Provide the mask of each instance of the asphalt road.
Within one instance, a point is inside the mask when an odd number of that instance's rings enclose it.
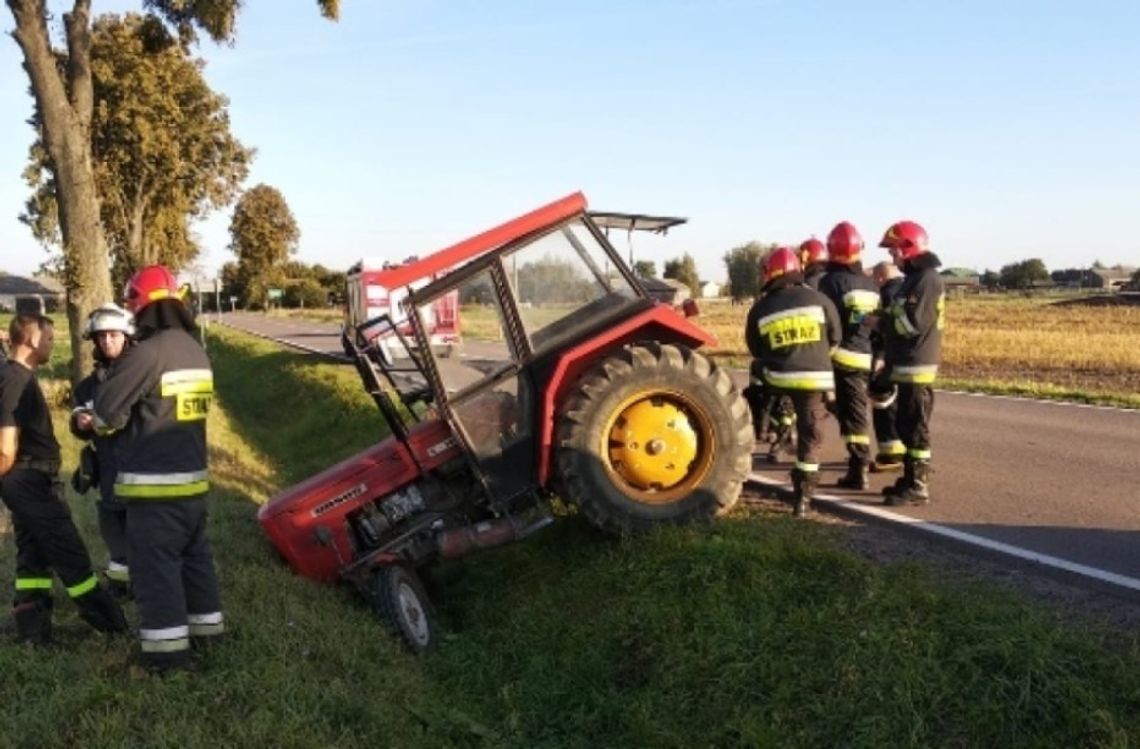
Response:
[[[974,549],[1045,568],[1113,592],[1140,599],[1140,412],[939,391],[936,396],[933,424],[932,500],[927,506],[901,509],[883,507],[879,490],[897,474],[872,475],[872,489],[862,493],[834,489],[833,482],[844,471],[845,455],[834,419],[827,422],[820,504],[878,521],[900,524],[927,535],[916,542],[937,538],[970,545]],[[337,326],[238,313],[224,315],[226,324],[306,350],[343,358]],[[757,486],[786,484],[790,465],[757,461],[753,477]]]

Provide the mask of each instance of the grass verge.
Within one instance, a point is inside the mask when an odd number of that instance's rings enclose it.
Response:
[[[1073,631],[1010,591],[976,585],[947,586],[915,566],[879,566],[841,550],[840,528],[793,521],[788,515],[742,510],[715,526],[665,530],[634,541],[614,542],[570,516],[526,542],[432,569],[429,584],[447,634],[439,650],[418,660],[403,652],[350,592],[293,577],[267,545],[254,518],[256,505],[276,490],[376,440],[379,420],[350,368],[319,364],[229,331],[209,341],[220,395],[210,423],[214,475],[211,528],[232,637],[202,657],[201,673],[154,680],[129,666],[130,642],[107,642],[86,632],[62,597],[56,610],[63,648],[45,653],[4,644],[0,654],[6,699],[0,702],[0,746],[528,747],[691,746],[1133,746],[1140,741],[1140,643],[1106,645],[1108,635],[1093,625]],[[90,499],[72,499],[85,536],[98,548]],[[0,585],[11,586],[12,544],[7,536],[0,552]]]

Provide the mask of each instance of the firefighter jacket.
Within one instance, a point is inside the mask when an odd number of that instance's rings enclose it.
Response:
[[[884,338],[885,361],[890,368],[890,380],[899,383],[931,384],[935,381],[940,360],[945,301],[943,281],[937,270],[941,261],[932,253],[925,253],[909,261],[905,267],[903,282],[880,320],[880,330]]]
[[[824,263],[814,263],[803,269],[804,279],[804,285],[814,290],[818,290],[819,284],[825,273],[826,267]]]
[[[129,349],[114,362],[95,396],[94,407],[96,430],[102,434],[115,432],[118,470],[114,488],[116,496],[124,500],[200,498],[208,489],[206,434],[206,418],[213,394],[213,380],[208,358],[200,343],[183,329],[161,329]]]
[[[753,357],[752,377],[766,385],[793,391],[821,391],[834,390],[835,385],[830,353],[842,338],[838,314],[833,304],[819,292],[802,285],[781,284],[778,280],[771,291],[755,303],[748,314],[745,336],[749,350]]]
[[[94,433],[89,431],[80,431],[77,426],[77,415],[80,410],[93,408],[95,395],[108,373],[108,366],[97,366],[92,373],[85,378],[76,386],[73,396],[75,408],[70,416],[69,427],[74,436],[82,440],[91,440],[94,450],[100,494],[101,498],[106,501],[115,501],[114,484],[117,469],[114,445],[115,435]]]
[[[848,265],[837,263],[828,263],[828,271],[820,281],[819,291],[830,299],[837,309],[843,332],[842,340],[831,356],[835,365],[848,370],[869,372],[872,367],[872,353],[870,316],[877,311],[880,305],[879,291],[874,281],[863,273],[861,264]]]

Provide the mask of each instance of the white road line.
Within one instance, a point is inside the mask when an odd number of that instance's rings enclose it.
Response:
[[[994,394],[970,391],[936,389],[936,392],[957,395],[981,398],[985,398],[1053,405],[1095,410],[1111,411],[1134,414],[1140,414],[1140,409],[1092,404],[1063,400],[1057,400],[1024,396]]]
[[[847,498],[817,492],[812,500],[844,508],[845,510],[891,522],[906,525],[923,532],[971,545],[1030,562],[1140,593],[1140,579],[1081,564],[962,531],[940,524],[886,510]],[[771,487],[778,487],[790,490],[791,486],[754,472],[749,477],[749,481]]]

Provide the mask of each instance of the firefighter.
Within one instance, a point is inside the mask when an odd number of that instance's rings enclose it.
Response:
[[[874,461],[870,467],[871,472],[886,472],[899,470],[902,466],[906,449],[898,434],[897,427],[897,387],[889,380],[889,370],[884,366],[882,337],[876,329],[872,334],[873,355],[874,359],[870,388],[870,398],[872,406],[872,420],[876,437],[877,453]],[[872,268],[872,276],[880,291],[880,309],[889,309],[903,282],[902,274],[892,261],[881,261]]]
[[[94,340],[94,371],[78,384],[74,393],[74,407],[70,422],[71,432],[80,439],[92,441],[81,451],[79,463],[72,480],[73,486],[80,495],[97,484],[100,497],[97,506],[100,532],[109,554],[109,561],[104,573],[111,591],[122,597],[129,594],[130,576],[127,562],[126,507],[115,496],[114,488],[116,469],[113,435],[103,437],[95,434],[91,412],[96,392],[106,377],[110,365],[126,351],[135,332],[134,319],[130,312],[110,302],[94,310],[89,316],[83,337]]]
[[[60,449],[54,433],[50,411],[35,374],[36,368],[50,360],[55,334],[50,318],[19,314],[9,325],[11,352],[6,366],[0,368],[0,495],[10,511],[17,549],[13,614],[18,640],[44,646],[52,642],[53,573],[59,576],[84,621],[104,633],[123,633],[128,625],[117,602],[100,584],[91,567],[89,553],[74,524],[59,481]]]
[[[847,473],[836,482],[838,487],[864,491],[868,486],[870,440],[868,391],[872,362],[870,334],[873,316],[879,307],[879,292],[872,279],[864,274],[861,259],[863,238],[851,223],[845,221],[836,225],[827,236],[827,272],[819,283],[819,291],[830,299],[838,311],[843,331],[842,342],[832,353],[836,383],[836,409],[841,435],[848,453]]]
[[[805,285],[801,266],[795,252],[788,248],[778,248],[767,257],[762,270],[762,283],[766,293],[749,311],[745,336],[752,357],[751,377],[773,393],[789,396],[795,409],[797,433],[797,459],[791,473],[794,490],[794,514],[803,517],[810,508],[811,497],[818,484],[818,453],[822,440],[819,422],[825,417],[824,394],[835,389],[830,352],[841,340],[841,330],[836,309],[826,297]]]
[[[154,264],[138,271],[127,284],[126,307],[135,317],[137,343],[114,362],[95,396],[93,418],[97,434],[115,433],[118,471],[114,485],[115,494],[126,506],[128,555],[132,585],[140,617],[139,637],[143,666],[157,672],[190,666],[192,644],[202,644],[222,634],[224,625],[214,561],[206,534],[208,481],[206,437],[206,418],[214,389],[209,360],[196,336],[194,323],[181,298],[176,280],[167,268]]]
[[[905,275],[903,281],[882,319],[881,330],[884,336],[884,353],[890,381],[897,386],[898,430],[905,447],[904,474],[893,486],[883,489],[887,504],[894,506],[928,502],[931,456],[930,425],[934,402],[933,386],[939,364],[945,300],[943,282],[937,270],[941,263],[938,257],[930,251],[927,233],[918,223],[902,220],[888,228],[879,246],[889,249],[893,261]]]
[[[819,283],[825,273],[828,260],[828,254],[827,247],[818,239],[813,237],[800,244],[798,251],[798,258],[802,269],[804,284],[813,289],[818,289]]]

